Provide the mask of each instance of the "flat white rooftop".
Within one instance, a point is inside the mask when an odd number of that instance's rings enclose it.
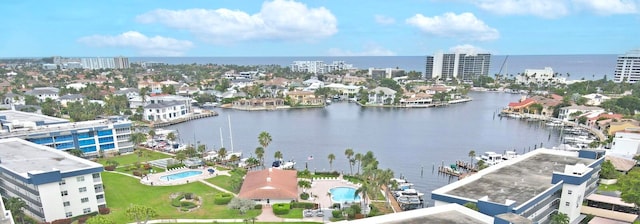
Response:
[[[54,117],[48,116],[40,114],[24,112],[20,111],[10,110],[3,110],[1,111],[0,112],[0,116],[6,116],[6,120],[11,121],[29,121],[34,122],[39,121],[43,121],[46,123],[51,123],[68,122],[70,121],[65,119]]]
[[[490,224],[494,223],[494,218],[457,204],[449,204],[440,206],[419,209],[389,214],[367,218],[348,221],[342,221],[336,223],[351,224],[363,224],[380,223],[403,224],[441,223],[454,224],[467,224],[471,223],[482,224]]]
[[[10,138],[6,139],[0,139],[0,166],[15,173],[28,178],[28,172],[48,172],[54,170],[58,170],[62,173],[90,168],[103,167],[100,164],[80,158],[74,156],[70,154],[45,146],[40,145],[24,140],[17,138]]]

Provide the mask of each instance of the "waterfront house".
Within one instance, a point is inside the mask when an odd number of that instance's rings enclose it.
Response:
[[[568,121],[574,119],[573,114],[577,112],[580,112],[581,114],[594,113],[600,114],[606,111],[602,108],[598,107],[582,106],[568,106],[566,107],[561,107],[559,113],[558,118],[564,121]]]
[[[583,200],[596,191],[601,165],[604,160],[604,151],[593,150],[565,151],[546,149],[537,149],[524,155],[498,163],[465,178],[432,191],[431,197],[435,202],[435,207],[453,203],[461,205],[468,203],[475,204],[479,212],[492,217],[499,217],[507,215],[517,217],[530,223],[545,223],[549,222],[553,213],[557,211],[565,214],[569,217],[570,223],[578,223],[581,219],[581,211]]]
[[[252,99],[243,99],[237,100],[232,103],[232,108],[236,109],[245,110],[270,110],[277,109],[285,107],[283,99],[279,98],[256,98]]]
[[[143,118],[148,121],[168,121],[178,119],[187,116],[188,112],[186,107],[183,102],[175,101],[162,101],[160,102],[155,102],[144,106],[144,111]]]
[[[364,88],[363,86],[350,85],[346,85],[338,83],[332,83],[325,86],[325,87],[335,91],[339,93],[340,95],[344,97],[348,97],[349,95],[354,96],[359,93],[360,90]]]
[[[14,197],[22,199],[26,205],[22,210],[24,214],[33,218],[38,222],[48,222],[68,218],[72,218],[97,212],[101,208],[107,208],[105,193],[100,173],[104,170],[102,165],[88,160],[77,157],[65,152],[17,138],[0,139],[0,156],[2,160],[2,169],[0,169],[0,188],[3,197],[9,198]]]
[[[239,198],[252,200],[259,204],[290,203],[298,198],[298,186],[297,171],[293,170],[288,170],[270,168],[262,170],[254,171],[249,171],[246,175],[238,195]]]
[[[295,106],[299,105],[306,106],[319,106],[324,105],[325,101],[321,96],[317,96],[313,93],[315,92],[307,91],[291,91],[286,93],[286,95],[290,98],[291,102],[290,101],[291,106]]]
[[[369,92],[368,96],[369,100],[366,104],[376,104],[380,105],[385,104],[392,104],[395,98],[396,91],[386,87],[376,87],[376,88],[369,90]]]
[[[589,94],[581,96],[587,99],[586,105],[597,106],[598,106],[603,102],[608,100],[611,99],[611,98],[601,94],[593,93],[595,94]]]
[[[433,106],[433,102],[432,95],[425,93],[419,92],[421,93],[412,93],[408,94],[408,98],[404,98],[400,100],[400,104],[404,107],[426,107]]]

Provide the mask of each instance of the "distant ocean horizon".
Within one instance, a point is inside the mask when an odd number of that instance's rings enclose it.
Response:
[[[589,80],[602,78],[606,75],[608,79],[612,79],[618,55],[612,54],[597,54],[594,55],[492,55],[489,74],[493,77],[494,74],[513,74],[522,73],[526,69],[542,69],[545,67],[551,67],[556,72],[561,74],[565,77],[569,73],[569,80],[576,80],[584,78]],[[283,56],[279,57],[130,57],[130,62],[158,62],[170,64],[230,64],[247,66],[256,65],[271,65],[290,66],[293,61],[323,61],[327,63],[334,61],[344,61],[359,69],[378,68],[399,68],[408,71],[416,71],[424,73],[426,61],[426,56],[313,56]]]

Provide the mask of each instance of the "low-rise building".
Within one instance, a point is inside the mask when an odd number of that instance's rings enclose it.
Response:
[[[82,102],[84,100],[85,96],[81,94],[69,94],[58,97],[58,100],[63,107],[66,107],[68,103],[78,102]]]
[[[597,106],[598,106],[603,102],[608,100],[611,99],[611,98],[601,94],[593,93],[595,94],[589,94],[581,96],[587,99],[586,105]]]
[[[590,113],[594,113],[598,114],[603,113],[606,111],[604,109],[599,107],[581,106],[569,106],[565,107],[561,107],[559,113],[558,118],[564,121],[568,121],[574,118],[572,114],[577,113],[575,112],[580,112],[580,115]]]
[[[488,216],[463,206],[455,204],[449,204],[447,205],[418,209],[396,213],[392,213],[368,218],[337,222],[337,224],[359,224],[382,223],[436,223],[459,224],[467,224],[471,223],[478,224],[488,224],[501,223],[497,221],[494,221],[494,217]],[[511,222],[514,223],[521,223],[519,222]]]
[[[252,99],[240,99],[232,102],[232,108],[236,109],[245,110],[272,110],[281,108],[285,108],[284,100],[280,98],[256,98]]]
[[[0,156],[2,160],[0,166],[0,187],[5,197],[19,197],[27,204],[23,212],[40,222],[50,222],[56,220],[74,217],[95,212],[100,208],[106,208],[105,194],[100,173],[103,171],[103,165],[77,157],[65,152],[17,138],[0,139]]]
[[[187,110],[185,106],[182,102],[176,101],[160,101],[162,102],[148,104],[148,105],[144,106],[144,112],[143,116],[145,120],[152,121],[168,121],[184,117],[188,114]]]
[[[39,101],[43,102],[44,101],[48,98],[53,100],[57,100],[59,96],[58,93],[59,93],[59,89],[52,87],[42,87],[38,88],[35,88],[29,91],[25,92],[26,95],[30,95],[36,97]]]
[[[542,149],[538,149],[513,159],[510,159],[489,167],[458,181],[435,190],[431,193],[431,197],[435,202],[435,206],[439,206],[454,203],[462,205],[473,202],[477,207],[479,212],[493,217],[506,216],[516,216],[525,220],[529,220],[533,223],[547,223],[550,219],[552,214],[559,212],[566,214],[572,223],[578,221],[583,200],[597,190],[597,184],[601,164],[604,160],[604,151],[597,151],[583,150],[576,152]]]
[[[516,82],[521,83],[527,85],[532,83],[541,84],[549,84],[564,83],[566,78],[561,77],[557,77],[552,68],[550,67],[546,67],[543,69],[525,69],[524,73],[516,77]]]
[[[258,204],[290,203],[292,201],[298,198],[297,172],[294,170],[287,170],[271,168],[257,171],[249,171],[245,177],[242,186],[238,195],[239,198],[253,200]]]
[[[0,139],[16,137],[38,144],[54,148],[63,151],[67,151],[73,149],[81,149],[86,156],[96,156],[102,153],[133,152],[133,145],[130,141],[131,129],[131,122],[124,120],[103,119],[99,120],[76,122],[69,122],[68,120],[37,114],[11,110],[0,111],[0,121],[2,129],[0,132]]]
[[[317,106],[324,105],[325,101],[322,97],[318,96],[315,95],[314,92],[308,91],[290,91],[292,92],[287,92],[286,94],[291,100],[291,106],[301,105],[308,106]]]
[[[25,105],[25,98],[24,96],[12,93],[6,93],[5,95],[4,93],[4,97],[2,101],[2,104],[6,104],[21,105]]]
[[[378,104],[380,105],[385,104],[390,104],[394,102],[396,92],[395,90],[385,87],[377,87],[368,91],[369,92],[368,96],[369,100],[366,104]]]
[[[634,132],[632,131],[619,131],[615,133],[615,137],[613,139],[610,153],[628,158],[633,158],[635,155],[640,154],[640,135],[639,130]]]

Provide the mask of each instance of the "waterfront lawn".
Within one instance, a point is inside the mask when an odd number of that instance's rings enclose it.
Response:
[[[207,179],[204,181],[206,181],[217,186],[229,191],[234,192],[233,188],[231,186],[231,177],[229,176],[223,175],[219,175],[212,178]]]
[[[244,215],[239,215],[238,211],[228,209],[226,205],[216,205],[213,203],[214,195],[220,192],[215,189],[198,182],[183,185],[171,186],[149,186],[140,184],[138,179],[133,178],[115,173],[103,172],[102,177],[106,195],[107,204],[111,211],[108,217],[116,223],[127,223],[132,221],[127,218],[125,212],[126,208],[133,204],[147,206],[153,208],[159,215],[153,219],[184,218],[211,219],[241,219],[255,217],[261,213],[261,210],[250,210]],[[182,212],[171,206],[170,195],[177,192],[188,192],[193,193],[203,199],[203,205],[198,209],[191,212]]]
[[[276,215],[281,218],[286,218],[299,219],[303,218],[303,208],[292,208],[294,209],[290,209],[289,213],[284,215]]]
[[[120,164],[117,166],[125,166],[129,164],[133,164],[137,162],[144,162],[149,161],[166,158],[170,158],[172,156],[158,152],[145,149],[139,148],[134,152],[129,154],[121,155],[113,157],[103,158],[98,159],[98,163],[105,165],[108,160],[115,160]],[[144,152],[142,157],[138,158],[137,150],[141,150]]]

